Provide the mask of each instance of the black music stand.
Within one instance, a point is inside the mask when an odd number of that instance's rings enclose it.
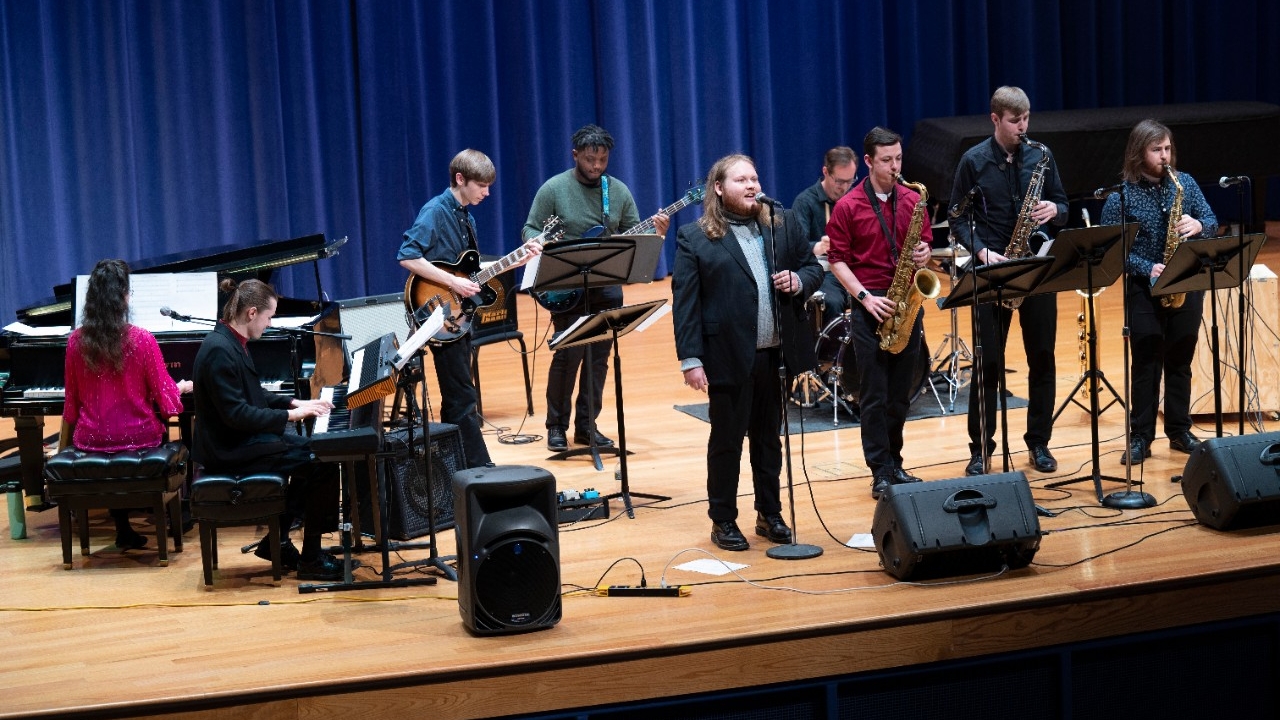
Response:
[[[652,279],[662,238],[656,235],[629,235],[601,239],[589,238],[557,243],[546,247],[539,258],[534,281],[528,289],[532,292],[573,289],[581,289],[583,294],[583,315],[591,316],[589,289],[593,287],[620,285]],[[619,454],[618,448],[601,448],[595,444],[596,427],[594,414],[589,421],[589,447],[560,451],[550,456],[548,460],[560,460],[589,453],[597,471],[603,471],[600,452]],[[594,410],[595,391],[593,382],[586,387],[588,407]],[[589,370],[593,360],[593,346],[587,343],[583,362]]]
[[[1064,291],[1086,291],[1089,317],[1096,317],[1095,308],[1096,290],[1113,285],[1124,273],[1124,249],[1130,245],[1138,227],[1135,223],[1124,229],[1116,224],[1061,231],[1052,244],[1053,262],[1036,293],[1054,293]],[[1116,402],[1125,408],[1125,403],[1098,367],[1096,322],[1087,335],[1088,369],[1069,393],[1053,417],[1054,423],[1068,405],[1073,403],[1090,412],[1092,467],[1091,475],[1050,483],[1046,487],[1058,487],[1092,479],[1099,502],[1103,499],[1101,480],[1125,483],[1125,478],[1102,475],[1100,471],[1100,453],[1099,422],[1100,414]],[[1090,406],[1085,409],[1074,397],[1085,382],[1089,382]],[[1099,407],[1099,380],[1112,393],[1113,399],[1103,408]]]
[[[994,303],[1025,297],[1032,294],[1052,262],[1050,258],[1034,256],[976,267],[962,276],[940,308],[945,309]],[[997,360],[998,395],[1000,402],[1003,467],[1006,473],[1010,468],[1007,420],[1006,383],[1004,367],[1005,352],[1002,345]],[[984,383],[977,386],[979,402],[987,402]],[[982,416],[986,417],[984,404]],[[973,402],[972,391],[969,402]],[[982,457],[986,457],[985,448]]]
[[[552,350],[611,340],[613,348],[615,399],[618,426],[621,491],[602,496],[605,502],[613,498],[622,498],[628,518],[635,518],[631,497],[637,497],[659,501],[671,500],[669,496],[630,492],[629,484],[623,402],[621,361],[617,340],[638,327],[666,304],[665,298],[654,301],[608,310],[584,318],[548,344]]]
[[[1156,297],[1172,294],[1208,290],[1211,304],[1211,353],[1212,357],[1216,437],[1223,437],[1219,334],[1216,290],[1239,287],[1246,279],[1244,267],[1251,267],[1265,240],[1265,234],[1253,233],[1240,238],[1231,236],[1185,241],[1180,244],[1151,288],[1151,296]],[[1232,266],[1229,261],[1238,258],[1239,262]]]

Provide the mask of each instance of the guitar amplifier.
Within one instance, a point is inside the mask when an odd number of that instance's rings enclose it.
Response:
[[[403,343],[409,336],[403,297],[401,293],[394,293],[341,300],[337,303],[341,329],[343,333],[351,336],[350,340],[346,341],[349,356],[354,349],[362,347],[388,333],[394,333],[398,345]]]
[[[408,443],[408,433],[403,427],[384,432],[383,449],[393,455],[381,462],[378,469],[388,494],[389,521],[386,533],[391,539],[406,540],[427,535],[433,526],[436,531],[452,528],[455,523],[452,484],[454,474],[467,468],[460,432],[456,425],[444,423],[429,423],[430,441],[431,473],[428,477],[424,460],[424,444],[420,425],[414,428],[412,449]],[[377,503],[368,497],[367,482],[358,482],[356,487],[360,497],[361,528],[368,532],[374,528],[373,513],[378,511]],[[355,477],[365,477],[367,472],[363,467],[356,468]]]
[[[515,271],[507,271],[495,277],[498,287],[498,297],[491,305],[478,311],[472,321],[471,332],[473,343],[487,337],[512,332],[518,330],[517,309],[517,294],[515,290]],[[491,255],[481,255],[481,267],[486,267],[493,262],[499,260],[501,256]],[[490,285],[494,284],[491,280]]]

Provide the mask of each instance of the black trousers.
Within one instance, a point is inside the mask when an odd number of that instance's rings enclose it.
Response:
[[[304,556],[308,545],[318,551],[318,543],[322,535],[337,528],[337,514],[339,490],[339,468],[337,464],[319,461],[312,453],[307,438],[289,433],[282,436],[262,435],[264,441],[284,440],[285,448],[283,452],[262,456],[235,468],[222,468],[221,471],[243,474],[258,472],[276,473],[287,477],[286,510],[280,515],[281,533],[285,535],[297,517],[305,515],[304,542]]]
[[[1160,407],[1160,387],[1163,374],[1164,388],[1164,429],[1166,436],[1190,430],[1191,371],[1203,313],[1203,292],[1187,293],[1184,304],[1176,309],[1166,308],[1150,294],[1150,280],[1131,276],[1126,286],[1132,351],[1132,372],[1131,419],[1133,437],[1143,437],[1149,444],[1155,440],[1156,417]]]
[[[861,305],[856,305],[850,315],[850,346],[855,354],[858,373],[861,436],[865,462],[875,477],[902,467],[903,430],[910,405],[914,372],[919,359],[923,329],[923,311],[916,317],[907,346],[899,353],[893,354],[879,349],[880,336],[877,331],[879,324]]]
[[[1057,294],[1026,297],[1017,311],[1023,339],[1023,344],[1028,370],[1028,390],[1029,400],[1024,440],[1027,445],[1049,445],[1056,400],[1056,372]],[[983,389],[985,393],[986,455],[994,454],[997,412],[1000,400],[999,389],[1001,354],[1005,367],[1017,363],[1019,358],[1008,353],[1007,342],[1013,311],[994,303],[978,306],[977,316],[983,355]],[[982,453],[981,406],[976,391],[971,390],[968,413],[969,448],[973,456]]]
[[[491,461],[482,432],[481,420],[477,412],[478,395],[471,374],[472,343],[468,335],[452,343],[431,347],[440,393],[440,417],[442,422],[458,425],[468,467],[482,467]]]
[[[780,429],[782,394],[777,371],[780,360],[780,350],[774,348],[756,351],[751,374],[747,382],[740,386],[712,386],[708,391],[711,430],[708,438],[707,469],[708,515],[714,523],[737,519],[737,495],[744,434],[748,441],[756,511],[768,514],[780,513],[780,475],[782,464]]]
[[[592,356],[590,366],[584,362],[588,345],[555,351],[548,371],[546,428],[568,430],[571,417],[571,410],[577,410],[574,419],[576,432],[585,434],[593,426],[602,409],[602,397],[607,374],[611,342],[601,341],[590,345]],[[599,287],[588,290],[589,312],[594,313],[622,306],[622,291],[620,286]],[[578,319],[585,311],[582,305],[571,311],[552,314],[554,332],[561,332]],[[593,390],[592,403],[588,403],[586,388],[589,381]],[[573,403],[575,381],[578,385],[577,401]]]

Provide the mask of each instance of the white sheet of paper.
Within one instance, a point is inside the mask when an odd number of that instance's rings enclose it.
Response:
[[[398,349],[393,362],[394,367],[398,370],[402,368],[413,355],[431,338],[442,329],[444,324],[443,307],[437,307],[424,324]]]
[[[873,536],[869,533],[855,533],[845,545],[852,548],[875,548]]]
[[[26,336],[63,336],[68,335],[71,331],[71,327],[67,326],[54,326],[38,327],[30,326],[20,322],[14,322],[2,328],[6,331]]]
[[[636,327],[635,332],[643,332],[667,314],[671,312],[671,304],[665,304],[655,311],[638,326]]]
[[[533,284],[537,276],[538,269],[540,265],[541,255],[539,254],[532,259],[528,263],[524,265],[524,273],[520,285],[520,290],[528,290]]]
[[[161,314],[160,309],[167,306],[174,312],[195,317],[214,318],[217,313],[217,275],[213,272],[201,273],[131,273],[130,278],[130,322],[150,332],[192,331],[207,332],[210,328],[206,322],[182,322]],[[75,284],[75,326],[80,325],[89,279],[89,275],[78,275]]]
[[[1053,243],[1053,239],[1049,239],[1044,242],[1039,250],[1036,255],[1039,257],[1044,257],[1048,256],[1050,250]]]
[[[727,562],[711,558],[700,558],[675,566],[676,569],[718,576],[725,575],[731,572],[749,567],[750,565]]]

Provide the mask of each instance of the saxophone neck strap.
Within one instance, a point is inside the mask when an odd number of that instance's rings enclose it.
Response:
[[[894,229],[894,224],[886,221],[882,206],[871,183],[871,179],[869,175],[863,182],[863,187],[869,201],[870,205],[878,220],[888,245],[891,264],[896,264],[898,251]],[[896,203],[898,195],[896,188],[889,194],[890,213],[892,218],[896,221]]]

